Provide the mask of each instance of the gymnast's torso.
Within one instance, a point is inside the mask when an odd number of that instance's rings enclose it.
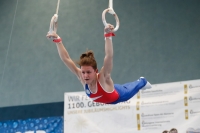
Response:
[[[93,101],[103,103],[111,103],[115,101],[119,98],[119,94],[118,93],[114,88],[113,91],[109,92],[104,89],[98,80],[97,79],[96,88],[97,88],[95,93],[92,92],[87,84],[85,84],[84,88],[86,93]],[[100,74],[99,76],[99,73],[97,77],[99,78]]]

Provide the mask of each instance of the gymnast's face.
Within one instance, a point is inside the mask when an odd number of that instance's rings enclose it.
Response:
[[[91,66],[81,66],[81,69],[82,77],[84,80],[86,84],[90,84],[94,81],[95,81],[97,77],[96,78],[97,71],[98,70],[96,70]]]

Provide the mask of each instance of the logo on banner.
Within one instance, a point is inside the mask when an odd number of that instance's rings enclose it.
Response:
[[[187,106],[188,106],[188,100],[186,96],[184,98],[184,105]]]
[[[136,110],[139,110],[140,109],[139,106],[140,103],[139,100],[136,104]]]
[[[140,120],[140,114],[137,114],[137,125],[139,131],[141,129]]]
[[[188,110],[186,108],[185,113],[185,118],[187,121],[188,117]]]
[[[188,87],[186,83],[184,86],[184,92],[186,95],[188,91]]]

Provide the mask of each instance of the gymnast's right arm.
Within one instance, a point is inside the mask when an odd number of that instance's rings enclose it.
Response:
[[[70,57],[69,54],[64,46],[62,42],[62,40],[61,40],[57,42],[55,41],[54,41],[57,47],[58,52],[61,59],[64,63],[70,70],[71,72],[75,74],[78,78],[80,81],[81,79],[80,80],[81,76],[81,72],[80,68],[77,67]],[[60,37],[55,33],[51,34],[47,34],[47,37],[49,38],[53,37],[51,38],[55,38],[55,40]]]

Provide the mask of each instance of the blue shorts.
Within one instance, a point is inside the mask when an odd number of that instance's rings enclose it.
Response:
[[[141,89],[147,84],[147,80],[145,78],[141,78],[136,81],[128,83],[122,85],[118,84],[114,84],[114,86],[115,90],[119,93],[119,97],[118,100],[117,100],[113,102],[108,104],[116,104],[120,102],[124,102],[130,99],[131,98]]]

